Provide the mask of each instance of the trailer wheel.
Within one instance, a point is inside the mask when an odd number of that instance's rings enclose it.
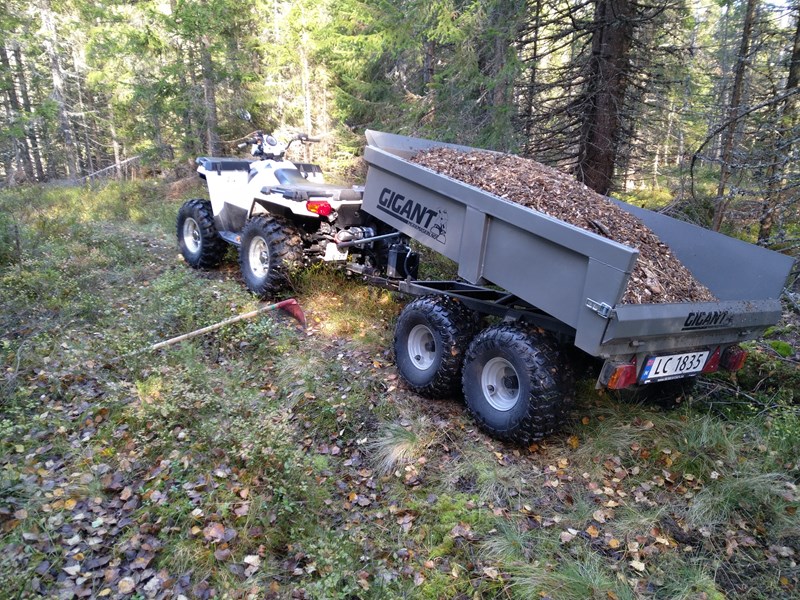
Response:
[[[178,213],[176,227],[178,241],[181,253],[187,263],[194,268],[210,268],[219,264],[225,252],[226,247],[225,243],[219,235],[215,226],[210,201],[199,199],[191,199],[183,204]]]
[[[299,233],[291,225],[282,222],[273,217],[258,216],[249,220],[242,231],[239,258],[241,271],[247,288],[253,293],[261,297],[265,297],[276,293],[288,284],[291,272],[302,266],[303,246]]]
[[[397,321],[393,346],[397,368],[404,381],[416,392],[427,397],[449,397],[458,393],[464,352],[478,328],[478,316],[462,304],[445,295],[419,297],[406,305]]]
[[[514,326],[502,324],[485,329],[471,343],[467,352],[463,369],[463,389],[468,409],[481,428],[494,437],[523,444],[546,437],[558,428],[570,403],[572,390],[569,366],[563,359],[556,343],[548,335]]]

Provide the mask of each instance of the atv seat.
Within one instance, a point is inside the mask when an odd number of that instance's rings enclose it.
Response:
[[[240,171],[249,172],[252,162],[248,160],[235,158],[198,157],[195,163],[202,165],[207,172],[215,171],[219,174],[223,171]]]

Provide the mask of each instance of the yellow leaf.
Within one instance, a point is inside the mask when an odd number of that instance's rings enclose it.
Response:
[[[585,416],[581,419],[582,424],[584,425],[588,425],[590,422],[590,418]]]
[[[614,538],[611,538],[608,542],[608,547],[612,549],[616,549],[620,547],[621,543],[618,539]]]
[[[64,507],[66,510],[70,510],[74,509],[77,503],[76,499],[71,498],[67,499],[64,503]]]
[[[601,523],[605,523],[606,521],[606,515],[604,511],[600,509],[597,510],[593,512],[593,519],[598,522]]]
[[[629,561],[629,565],[636,570],[640,572],[644,572],[646,569],[646,567],[644,563],[640,561],[636,560]]]
[[[136,586],[135,581],[130,577],[125,577],[118,582],[118,589],[119,593],[124,594],[130,594],[135,590]]]
[[[590,535],[590,537],[594,538],[598,537],[599,533],[599,530],[594,525],[590,525],[585,531]]]
[[[569,446],[574,450],[578,448],[579,446],[579,439],[577,435],[573,435],[569,437],[567,441]]]

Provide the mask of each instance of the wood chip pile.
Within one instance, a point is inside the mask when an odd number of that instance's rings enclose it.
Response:
[[[503,198],[525,206],[628,246],[637,248],[640,253],[623,299],[623,303],[664,303],[714,301],[714,297],[671,252],[670,248],[639,220],[617,206],[607,198],[593,191],[569,175],[535,161],[516,156],[475,151],[466,153],[447,148],[436,148],[420,152],[411,159],[415,163]]]

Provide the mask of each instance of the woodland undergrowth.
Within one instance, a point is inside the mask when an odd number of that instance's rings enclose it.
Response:
[[[579,374],[577,406],[560,433],[527,448],[498,443],[475,429],[459,398],[426,401],[403,388],[388,351],[400,302],[394,296],[318,266],[299,275],[292,291],[309,317],[305,331],[287,316],[272,313],[157,352],[139,352],[151,344],[257,307],[240,282],[234,254],[215,272],[195,272],[182,263],[175,245],[174,216],[182,200],[159,183],[135,182],[91,188],[20,188],[0,194],[0,570],[3,596],[158,598],[164,597],[345,598],[791,598],[800,586],[798,500],[797,319],[791,314],[760,343],[751,344],[749,365],[740,375],[704,379],[671,411],[598,393],[589,372]]]

